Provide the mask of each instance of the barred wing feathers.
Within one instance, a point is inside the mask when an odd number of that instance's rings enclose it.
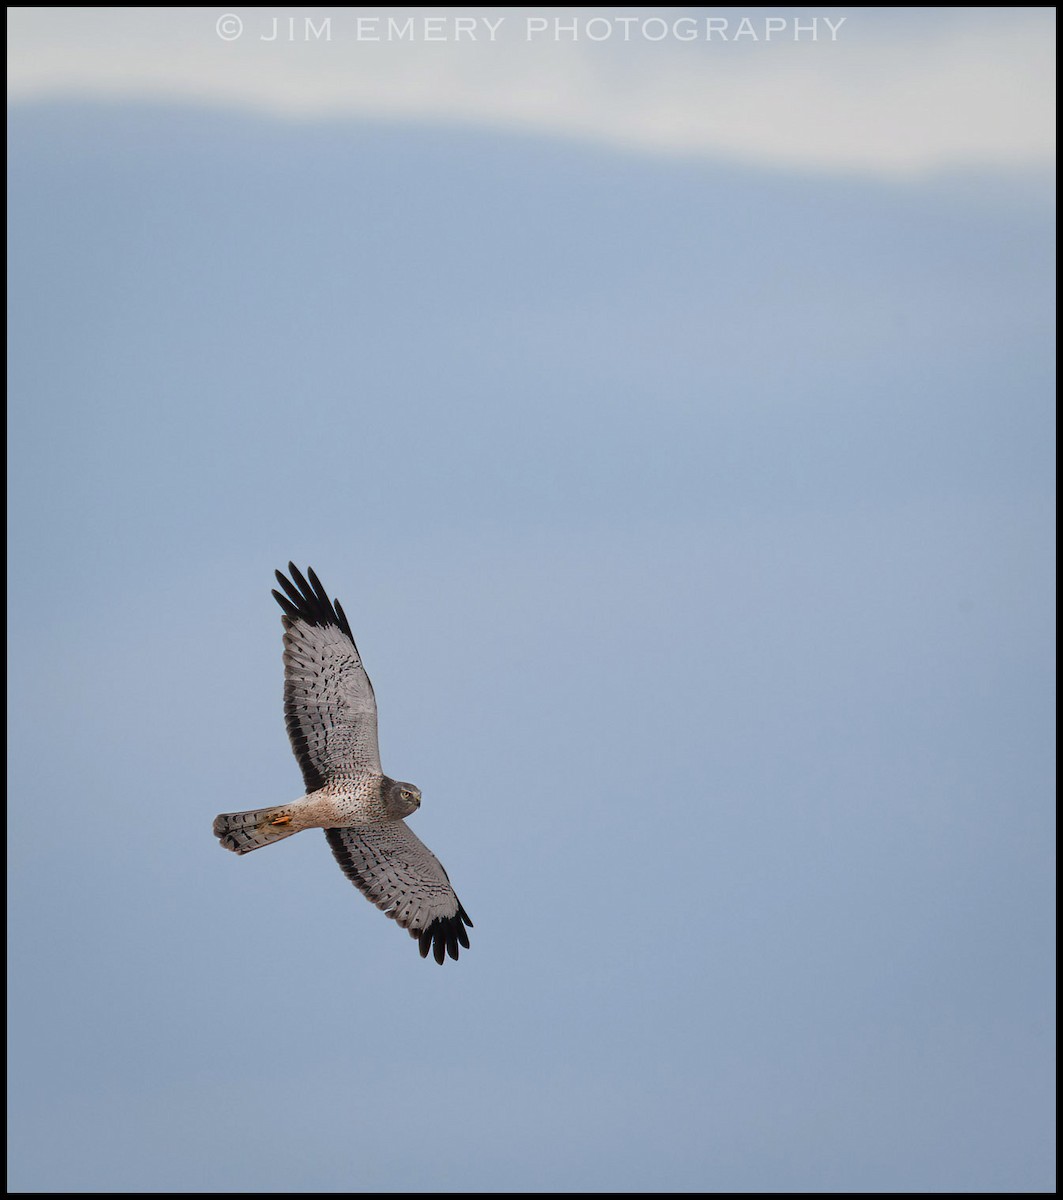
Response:
[[[473,925],[458,899],[441,864],[402,820],[378,826],[333,828],[325,831],[328,842],[342,870],[366,897],[418,940],[421,957],[426,957],[431,949],[438,964],[442,964],[446,953],[457,960],[460,946],[468,949],[470,944],[465,927]]]
[[[337,775],[380,774],[376,701],[341,604],[330,600],[313,569],[308,570],[309,580],[290,562],[291,582],[278,570],[275,575],[284,592],[271,592],[283,610],[285,683],[284,708],[288,734],[308,792],[317,790]]]

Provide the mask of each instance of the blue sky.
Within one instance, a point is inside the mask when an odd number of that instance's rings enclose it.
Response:
[[[95,10],[89,37],[70,10],[12,9],[9,177],[9,1185],[12,1191],[1049,1191],[1054,1189],[1054,203],[1043,134],[1045,9],[847,12],[851,41],[801,47],[637,45],[502,44],[469,75],[464,45],[368,47],[337,35],[325,59],[237,44],[235,59],[183,9]],[[441,858],[475,924],[470,952],[440,970],[348,884],[315,833],[238,860],[210,837],[216,812],[280,802],[301,791],[281,718],[280,619],[268,589],[289,559],[315,568],[346,609],[378,694],[384,769],[424,791],[413,827]],[[861,116],[864,141],[792,133],[783,151],[764,133],[800,104],[810,129],[841,95]],[[1009,98],[1011,141],[979,117],[978,91]],[[921,114],[894,104],[920,69]],[[238,10],[250,30],[284,10]]]

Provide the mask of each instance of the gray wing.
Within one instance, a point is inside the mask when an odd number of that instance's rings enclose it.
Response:
[[[381,774],[377,729],[377,710],[372,686],[364,668],[340,602],[332,603],[313,570],[308,569],[309,581],[289,562],[292,583],[278,570],[276,576],[285,593],[271,592],[283,610],[285,683],[284,707],[287,730],[308,792],[317,790],[336,775]]]
[[[417,939],[422,958],[432,949],[437,963],[442,964],[446,953],[457,960],[460,945],[468,950],[470,944],[465,928],[473,924],[458,899],[441,864],[402,820],[375,826],[333,828],[325,830],[327,840],[342,870],[364,895]]]

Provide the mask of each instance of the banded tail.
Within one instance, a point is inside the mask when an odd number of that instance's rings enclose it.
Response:
[[[305,826],[292,820],[293,813],[290,804],[262,809],[220,814],[214,820],[213,831],[223,847],[238,854],[244,854],[283,839],[301,830]]]

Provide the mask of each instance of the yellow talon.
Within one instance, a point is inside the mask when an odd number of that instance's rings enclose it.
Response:
[[[291,815],[285,815],[275,819],[270,822],[273,825],[281,825],[290,823],[291,819]]]

